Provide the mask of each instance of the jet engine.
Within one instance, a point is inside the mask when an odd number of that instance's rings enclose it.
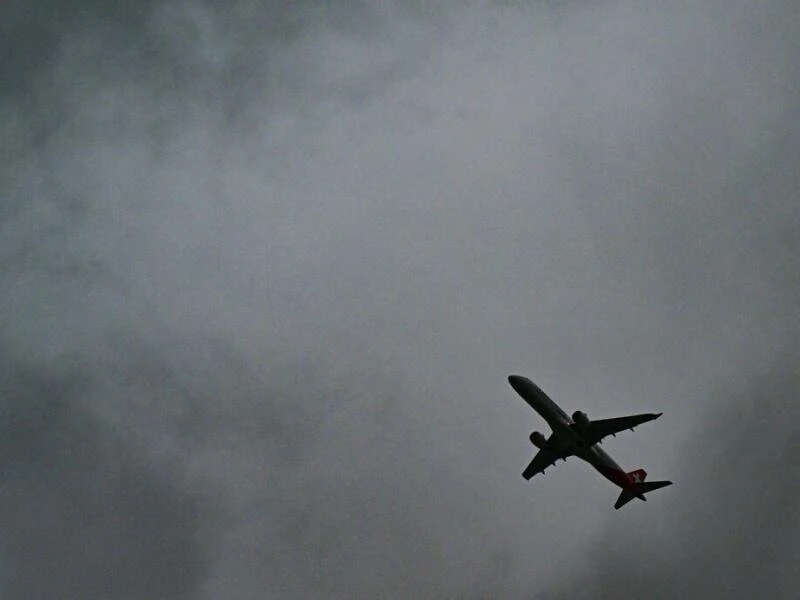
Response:
[[[589,418],[584,412],[580,411],[575,411],[572,416],[572,420],[581,428],[586,428],[589,424]]]
[[[529,439],[533,445],[540,449],[544,449],[547,445],[546,439],[543,434],[537,431],[533,431],[530,435]]]

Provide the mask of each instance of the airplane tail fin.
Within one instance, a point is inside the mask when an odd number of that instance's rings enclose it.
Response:
[[[646,502],[645,494],[667,486],[672,485],[672,481],[663,481],[645,482],[646,473],[642,468],[627,474],[630,483],[623,489],[614,506],[615,509],[619,509],[634,498],[638,498]]]

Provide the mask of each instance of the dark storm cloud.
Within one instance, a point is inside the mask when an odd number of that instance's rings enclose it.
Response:
[[[787,428],[775,428],[742,398],[770,398],[779,414],[792,384],[783,360],[797,326],[797,33],[796,7],[789,2],[584,3],[242,2],[85,3],[73,13],[51,3],[5,5],[8,56],[2,102],[3,194],[0,284],[5,302],[0,338],[4,355],[4,496],[0,593],[14,598],[101,595],[108,598],[498,597],[534,595],[574,579],[602,598],[665,576],[645,559],[687,571],[686,593],[710,590],[680,552],[695,530],[695,561],[722,536],[730,551],[714,560],[711,580],[753,583],[739,565],[747,542],[697,514],[714,510],[729,519],[762,513],[767,498],[751,489],[729,501],[741,462],[732,454],[750,425],[758,438],[774,433],[776,453],[796,443]],[[613,488],[572,462],[529,485],[518,476],[532,452],[526,434],[542,425],[504,384],[508,372],[527,373],[566,408],[601,417],[629,411],[664,410],[666,416],[645,433],[608,444],[623,466],[642,466],[677,485],[615,514]],[[798,551],[777,520],[745,521],[745,528],[765,556]],[[758,449],[743,459],[762,487],[777,474]],[[778,559],[754,576],[772,576],[778,597],[792,584]],[[621,583],[609,580],[605,548],[629,568]],[[777,486],[772,497],[791,503],[791,489]]]
[[[112,4],[96,1],[85,1],[79,4],[66,4],[53,0],[39,0],[35,2],[20,2],[13,0],[4,3],[1,9],[3,18],[0,24],[0,54],[3,58],[2,65],[2,94],[6,96],[19,95],[40,72],[53,64],[58,59],[59,45],[64,35],[88,21],[97,26],[117,24],[116,33],[139,33],[143,23],[158,2],[145,0],[141,2]]]
[[[0,486],[2,537],[2,590],[4,598],[73,598],[90,597],[133,598],[156,597],[180,599],[196,597],[197,589],[208,569],[202,547],[198,543],[203,521],[214,515],[211,502],[200,492],[177,485],[171,464],[159,464],[119,437],[82,406],[81,399],[88,391],[90,374],[76,368],[60,374],[37,365],[26,365],[4,352],[2,384],[2,482]]]

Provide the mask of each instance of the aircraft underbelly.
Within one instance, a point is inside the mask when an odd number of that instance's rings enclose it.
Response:
[[[595,445],[587,449],[586,451],[579,454],[579,457],[589,463],[602,474],[606,476],[609,471],[613,471],[622,472],[621,467],[601,448]]]

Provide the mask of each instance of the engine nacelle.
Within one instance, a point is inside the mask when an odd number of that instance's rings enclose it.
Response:
[[[537,431],[533,431],[530,435],[529,439],[534,446],[540,449],[543,449],[547,447],[547,443],[546,439],[543,434]]]
[[[572,420],[581,428],[586,428],[589,424],[589,418],[584,412],[580,411],[575,411],[572,416]]]

